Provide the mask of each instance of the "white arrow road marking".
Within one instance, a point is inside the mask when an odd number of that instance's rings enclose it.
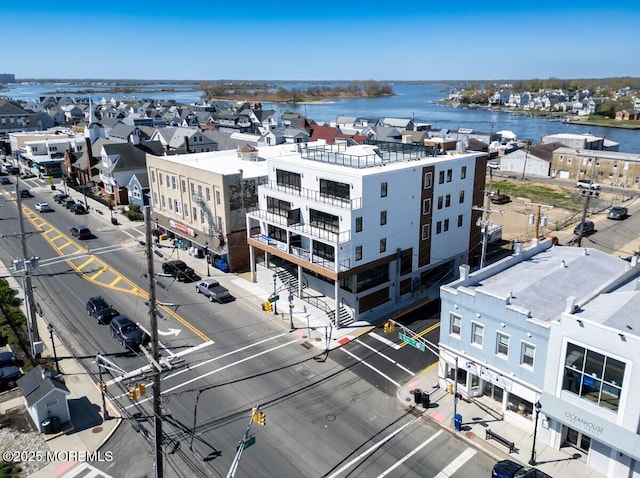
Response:
[[[371,454],[406,428],[420,420],[421,420],[421,417],[417,417],[412,420],[399,428],[395,431],[390,434],[379,442],[375,444],[368,449],[363,452],[352,460],[344,465],[339,469],[335,472],[326,478],[334,478],[357,462],[361,460]]]
[[[401,385],[388,376],[384,374],[380,371],[362,359],[361,359],[343,347],[339,348],[341,350],[349,355],[364,365],[368,367],[398,387],[402,386]]]
[[[435,439],[441,434],[443,433],[443,430],[440,430],[416,448],[403,458],[397,462],[392,466],[379,475],[379,478],[385,477],[387,475],[411,457],[418,452],[428,444]],[[437,478],[442,478],[441,476]]]
[[[177,329],[169,328],[170,329],[166,332],[158,329],[157,333],[164,336],[173,335],[177,337],[178,335],[181,331],[181,329]]]

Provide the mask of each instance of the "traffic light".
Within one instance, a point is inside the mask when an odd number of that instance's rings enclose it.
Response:
[[[139,396],[141,397],[145,395],[146,391],[146,386],[144,383],[140,383],[138,386]]]
[[[134,387],[129,390],[129,397],[130,399],[135,401],[137,397],[137,389]]]
[[[102,381],[100,383],[100,388],[103,393],[107,391],[107,386],[106,382]]]
[[[270,301],[265,301],[262,305],[262,310],[269,312],[273,311],[272,310],[272,305]]]
[[[252,410],[252,421],[257,422],[258,420],[258,416],[257,407],[253,407]]]
[[[389,333],[394,331],[395,325],[392,321],[386,321],[383,325],[383,329],[384,333]]]
[[[264,412],[259,411],[258,413],[257,411],[257,423],[261,426],[265,426],[266,424],[266,416]]]

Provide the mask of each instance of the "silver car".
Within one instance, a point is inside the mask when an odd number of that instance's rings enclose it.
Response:
[[[626,207],[618,206],[612,206],[607,215],[608,218],[611,219],[617,220],[621,220],[627,217],[628,213],[628,209]]]

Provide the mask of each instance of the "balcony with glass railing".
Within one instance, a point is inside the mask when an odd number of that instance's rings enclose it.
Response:
[[[362,197],[352,198],[345,198],[323,194],[316,190],[301,187],[299,188],[288,185],[278,183],[274,180],[270,180],[262,187],[264,192],[273,191],[280,192],[300,197],[312,201],[331,205],[349,210],[356,210],[362,208]]]

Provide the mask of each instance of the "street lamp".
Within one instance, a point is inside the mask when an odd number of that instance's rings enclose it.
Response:
[[[53,337],[54,327],[51,323],[48,323],[48,324],[47,328],[49,332],[52,345],[53,355],[54,353],[54,359],[56,367],[57,372],[60,373],[59,365],[58,361],[57,356],[54,339]]]
[[[277,299],[276,301],[277,289],[276,284],[277,274],[274,273],[273,275],[273,279],[274,293],[273,291],[274,301],[273,303],[274,307],[274,315],[277,315]]]
[[[541,403],[538,401],[534,404],[535,410],[535,417],[534,430],[532,448],[531,457],[529,461],[529,465],[534,466],[536,465],[536,454],[535,450],[536,444],[536,439],[538,424],[539,414],[542,407]]]
[[[204,244],[205,248],[204,247],[205,258],[207,265],[207,276],[210,277],[209,259],[209,255],[208,242]]]

